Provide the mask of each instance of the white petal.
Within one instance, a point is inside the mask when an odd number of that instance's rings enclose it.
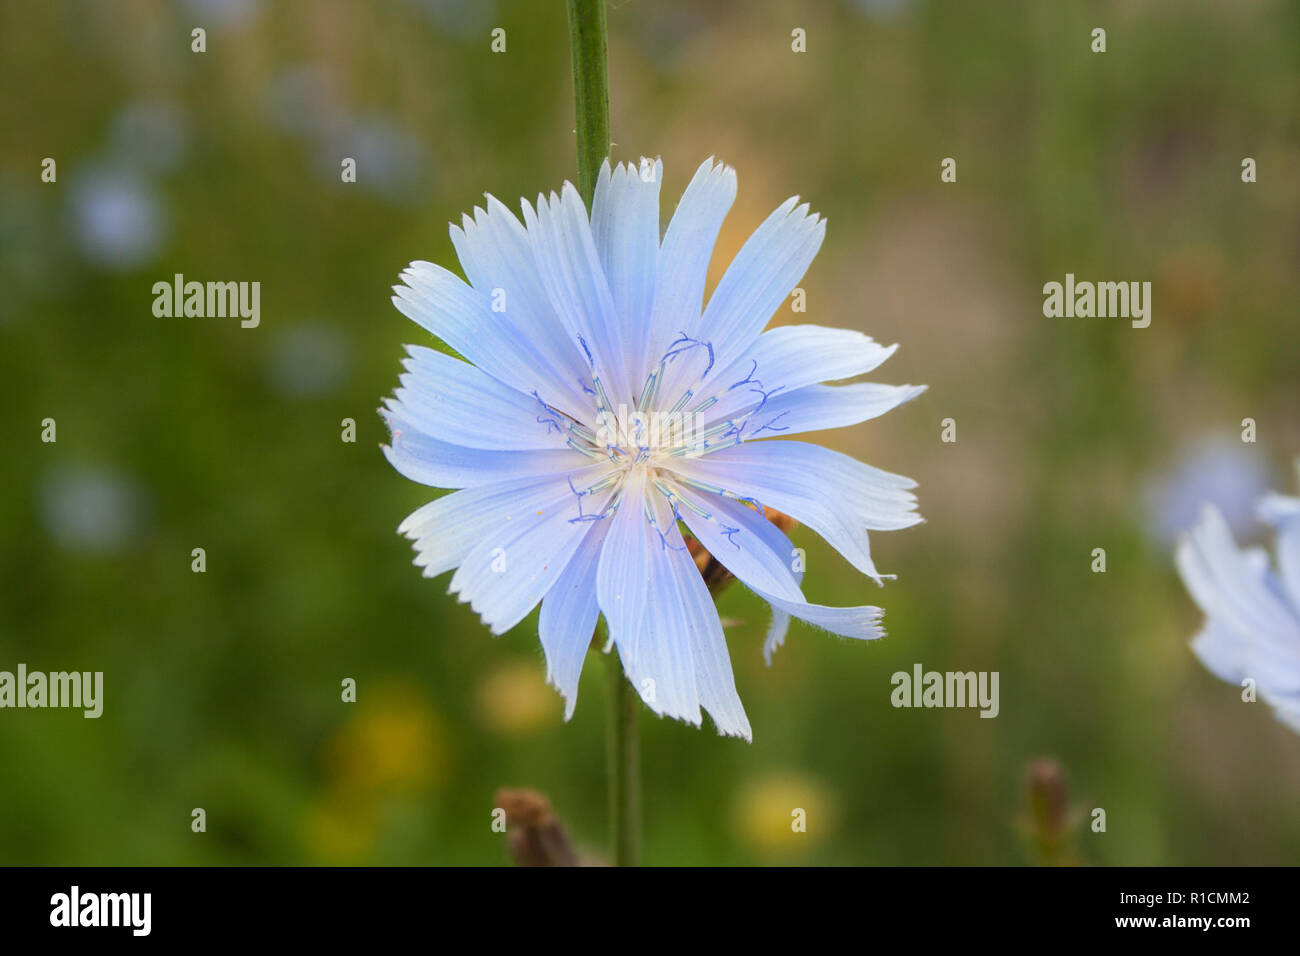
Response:
[[[448,442],[474,448],[505,450],[564,448],[568,438],[567,419],[542,404],[540,397],[530,397],[505,386],[468,363],[427,348],[407,345],[410,356],[404,363],[409,372],[399,377],[402,383],[388,407],[416,425],[424,433]]]
[[[679,508],[679,513],[691,531],[708,551],[745,585],[771,604],[781,626],[770,635],[763,651],[770,664],[772,652],[782,643],[789,615],[841,636],[865,640],[877,639],[884,635],[880,623],[883,611],[876,606],[832,607],[807,603],[791,565],[795,549],[786,535],[762,515],[739,503],[720,496],[697,493],[681,487],[674,489],[691,506]]]
[[[683,195],[667,227],[660,248],[650,324],[650,362],[656,362],[668,349],[670,344],[683,332],[698,330],[708,269],[720,228],[736,197],[737,183],[735,170],[709,158],[698,168]]]
[[[523,209],[540,278],[551,304],[570,336],[588,358],[589,373],[599,376],[613,403],[634,404],[627,363],[632,345],[623,338],[628,331],[618,321],[612,295],[594,243],[586,210],[575,188],[566,181],[560,195],[539,196],[535,212],[525,204]]]
[[[774,507],[814,530],[859,570],[878,581],[882,579],[871,558],[866,530],[896,530],[919,523],[923,518],[914,511],[915,497],[910,490],[916,484],[910,479],[876,469],[841,454],[818,446],[796,441],[763,440],[746,443],[699,458],[675,458],[672,470],[701,490],[721,489],[732,497],[755,499],[761,505]]]
[[[538,273],[528,232],[508,208],[493,196],[486,195],[486,209],[475,208],[473,218],[463,216],[462,227],[449,230],[463,269],[474,288],[488,300],[493,320],[510,329],[512,334],[528,340],[554,387],[553,403],[581,421],[591,414],[592,403],[580,386],[590,376],[583,354],[551,307]]]
[[[716,370],[700,394],[716,397],[706,413],[709,420],[721,420],[741,414],[756,402],[768,401],[818,383],[846,379],[872,372],[895,352],[899,346],[882,346],[861,332],[811,325],[777,327],[764,332],[747,352],[728,368]]]
[[[825,235],[825,222],[815,215],[809,215],[807,204],[795,207],[796,196],[778,208],[749,238],[726,271],[710,299],[699,324],[699,336],[713,342],[719,367],[726,367],[753,344],[772,316],[803,277],[820,247]]]
[[[601,170],[592,205],[592,234],[612,295],[617,321],[621,326],[620,340],[628,350],[627,369],[630,384],[634,389],[642,385],[648,372],[646,354],[649,347],[650,312],[654,295],[659,247],[659,198],[663,162],[643,159],[640,169],[630,164],[620,164],[611,170],[607,159]]]
[[[530,336],[510,323],[494,317],[487,298],[450,272],[430,263],[416,261],[401,273],[406,285],[394,287],[393,304],[405,315],[446,343],[479,368],[505,385],[527,395],[537,391],[553,404],[566,405],[565,394],[573,388],[556,375],[554,367],[542,358]],[[570,412],[582,412],[582,407]]]
[[[565,697],[565,721],[570,719],[576,706],[579,680],[599,616],[599,608],[596,595],[596,577],[601,551],[610,524],[608,519],[594,522],[563,573],[543,599],[539,621],[539,635],[547,662],[547,680]]]
[[[560,577],[590,529],[590,523],[581,519],[577,496],[571,495],[552,504],[517,515],[515,519],[490,531],[485,529],[479,541],[464,558],[451,581],[450,591],[471,605],[494,634],[501,634],[513,627],[537,606]],[[607,492],[592,503],[596,509],[601,508],[608,497]]]

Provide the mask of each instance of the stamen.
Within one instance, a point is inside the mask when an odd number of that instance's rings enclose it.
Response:
[[[718,403],[719,399],[715,396],[713,396],[704,400],[691,411],[692,414],[699,414]]]
[[[696,457],[709,453],[734,447],[742,442],[739,432],[739,428],[733,428],[726,434],[735,435],[722,441],[711,443],[706,441],[674,449],[668,452],[668,457]]]
[[[732,437],[725,440],[711,444],[708,442],[703,442],[703,450],[709,452],[714,452],[730,448],[740,444],[742,440],[738,433]]]
[[[678,474],[675,479],[686,485],[708,493],[723,496],[751,506],[762,516],[766,517],[764,506],[754,498],[742,496],[729,491],[724,488]]]
[[[745,378],[729,386],[727,390],[729,392],[742,385],[749,384],[756,384],[761,390],[762,386],[761,381],[752,377],[757,368],[757,360],[751,358],[752,366],[750,371]]]
[[[692,338],[683,331],[679,331],[679,338],[669,345],[669,349],[661,359],[661,363],[666,362],[694,348],[703,347],[707,349],[709,358],[707,365],[700,377],[702,380],[711,370],[715,361],[714,347],[710,341]]]
[[[597,445],[597,439],[595,434],[585,426],[577,422],[571,422],[568,428],[569,432],[593,446]]]
[[[789,413],[789,409],[786,409],[754,431],[752,435],[756,435],[765,430],[770,430],[776,432],[783,432],[789,430],[789,426],[775,427],[774,423]]]
[[[594,460],[600,461],[605,457],[596,449],[588,445],[578,444],[571,437],[566,440],[566,445],[571,448]]]
[[[688,389],[667,413],[669,415],[673,415],[679,413],[690,400],[694,394],[693,390]]]
[[[617,509],[617,502],[622,494],[622,486],[617,490],[611,501],[599,513],[589,514],[584,512],[582,499],[607,487],[614,482],[622,479],[623,475],[621,473],[608,476],[585,489],[579,491],[573,484],[571,476],[566,476],[570,489],[578,499],[578,516],[568,519],[568,523],[592,522],[601,520],[607,517]]]
[[[611,413],[612,407],[606,392],[602,383],[598,376],[593,376],[593,383],[598,400],[598,415],[602,415]]]
[[[674,513],[680,520],[680,514],[677,508],[678,504],[683,504],[699,516],[707,520],[712,520],[712,514],[690,500],[678,495],[661,480],[656,478],[652,480],[654,487],[669,500],[674,509]]]
[[[766,391],[761,388],[753,388],[749,391],[759,393],[762,397],[759,403],[747,416],[751,416],[761,410],[765,405],[770,396],[783,390],[786,386],[782,385]]]
[[[669,546],[665,531],[660,529],[651,507],[650,501],[647,497],[644,502],[644,511],[647,521],[660,537],[662,548],[666,550],[690,551],[684,544],[680,547]],[[675,517],[680,518],[674,507],[673,512]]]
[[[636,405],[636,410],[640,412],[646,411],[657,397],[659,386],[662,379],[663,365],[648,376],[640,397]]]
[[[583,336],[579,333],[577,336],[579,342],[583,350],[587,357],[590,367],[594,369],[594,357]]]
[[[556,434],[563,434],[564,432],[559,423],[552,413],[554,410],[543,401],[535,390],[532,393],[542,407],[545,414],[539,415],[535,419],[537,423],[547,425],[549,435],[549,428],[554,427]]]
[[[728,497],[732,497],[724,488],[681,475],[677,475],[677,480],[684,484],[702,491],[709,493]]]
[[[734,420],[730,420],[716,424],[705,430],[698,436],[698,440],[702,442],[707,442],[707,440],[721,434],[724,435],[734,432],[738,435],[740,430],[736,425]]]
[[[584,492],[588,494],[596,493],[605,489],[619,482],[624,478],[624,474],[620,472],[616,472],[608,475],[604,478],[590,485]]]

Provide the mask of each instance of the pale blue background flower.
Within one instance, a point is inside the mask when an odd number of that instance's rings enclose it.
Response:
[[[411,0],[412,5],[422,11],[425,15],[438,29],[455,35],[463,39],[482,36],[501,19],[496,0],[475,0],[469,3],[462,0]]]
[[[1182,448],[1171,466],[1148,484],[1144,495],[1143,524],[1149,535],[1166,547],[1174,543],[1185,530],[1195,524],[1205,504],[1214,504],[1236,537],[1246,537],[1257,527],[1254,517],[1255,503],[1270,486],[1269,472],[1257,447],[1223,435],[1209,435]]]
[[[72,235],[84,258],[93,266],[113,271],[134,269],[146,265],[155,258],[168,231],[163,204],[147,181],[133,172],[110,165],[95,165],[75,172],[69,190]]]
[[[279,130],[299,136],[310,137],[323,135],[344,118],[345,112],[340,106],[332,75],[325,67],[317,63],[306,63],[281,68],[271,79],[265,92],[265,107],[270,120]]]
[[[426,179],[425,171],[431,163],[422,142],[390,118],[380,115],[352,116],[338,115],[321,137],[316,152],[317,173],[326,181],[336,184],[340,179],[340,159],[346,156],[356,161],[356,187],[392,202],[402,201],[417,196]]]
[[[850,0],[850,6],[862,15],[869,19],[879,21],[886,21],[894,19],[906,11],[912,6],[911,0]]]
[[[310,152],[313,171],[321,181],[336,186],[341,182],[341,162],[345,157],[356,161],[355,182],[347,187],[393,203],[415,201],[427,191],[433,162],[423,141],[395,117],[378,112],[353,112],[343,104],[335,75],[319,64],[302,64],[279,71],[265,89],[265,108],[270,122],[277,128],[301,139]]]
[[[148,496],[136,481],[113,469],[95,466],[62,467],[42,481],[39,491],[39,513],[46,532],[61,546],[70,550],[98,554],[113,554],[121,551],[134,542],[144,530],[150,509]]]
[[[818,446],[788,439],[799,432],[858,424],[916,396],[924,387],[867,384],[821,385],[870,373],[894,352],[861,333],[806,324],[762,330],[801,279],[822,244],[826,224],[795,196],[773,211],[743,246],[704,305],[706,271],[720,226],[736,195],[736,172],[710,159],[699,167],[660,240],[660,162],[602,167],[590,215],[572,184],[522,207],[523,223],[492,197],[450,233],[469,284],[439,265],[412,262],[393,300],[398,309],[470,360],[464,363],[432,349],[411,346],[401,386],[383,410],[394,437],[384,453],[401,474],[430,486],[460,489],[410,514],[399,530],[412,539],[426,577],[456,569],[450,587],[497,634],[508,631],[541,603],[539,627],[550,679],[574,711],[579,675],[600,614],[626,674],[651,710],[698,725],[707,710],[721,733],[751,738],[749,722],[737,693],[719,615],[684,542],[679,522],[774,610],[766,652],[782,644],[791,616],[848,638],[879,638],[881,609],[808,604],[792,566],[793,544],[762,512],[772,506],[818,533],[861,572],[880,582],[866,532],[904,528],[918,522],[912,481]],[[685,443],[658,442],[640,430],[620,444],[599,437],[603,417],[622,406],[645,414],[699,413],[704,426]]]
[[[1267,551],[1259,548],[1238,549],[1222,515],[1212,506],[1207,506],[1199,524],[1180,542],[1176,555],[1178,568],[1189,591],[1208,619],[1191,646],[1205,666],[1221,679],[1240,685],[1245,678],[1254,679],[1259,698],[1273,705],[1280,720],[1300,732],[1300,499],[1271,493],[1259,500],[1258,516],[1276,530],[1276,567],[1271,567]]]
[[[259,11],[261,6],[261,0],[186,0],[186,6],[191,14],[199,20],[198,24],[209,29],[218,28],[235,28],[248,24]]]

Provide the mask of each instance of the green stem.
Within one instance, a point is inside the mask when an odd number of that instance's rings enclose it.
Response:
[[[638,859],[640,796],[639,765],[639,748],[637,724],[639,702],[633,689],[623,673],[618,653],[604,654],[607,672],[607,746],[608,782],[613,863],[617,866],[635,866]]]
[[[599,170],[610,149],[608,54],[605,0],[567,0],[574,89],[579,192],[590,211]],[[640,788],[637,725],[639,700],[624,675],[617,653],[604,655],[607,669],[607,742],[608,782],[613,863],[620,866],[636,865],[638,852]]]
[[[574,87],[579,192],[590,210],[599,170],[610,149],[609,86],[605,0],[568,0],[568,15]]]

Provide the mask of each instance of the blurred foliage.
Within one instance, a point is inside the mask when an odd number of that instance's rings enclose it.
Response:
[[[1294,863],[1300,850],[1300,741],[1200,669],[1185,645],[1201,622],[1141,512],[1145,486],[1205,435],[1235,440],[1244,416],[1260,423],[1252,453],[1282,489],[1300,444],[1296,253],[1300,250],[1300,8],[1289,2],[824,0],[802,4],[628,0],[610,7],[614,155],[665,157],[665,215],[699,161],[714,153],[737,167],[741,191],[719,243],[714,276],[766,213],[796,190],[829,218],[828,240],[806,281],[808,321],[855,327],[903,347],[875,378],[932,384],[926,396],[877,422],[819,439],[918,480],[926,526],[872,537],[879,563],[900,577],[877,591],[803,529],[811,600],[884,604],[889,637],[869,647],[795,628],[770,669],[761,662],[765,609],[738,586],[721,598],[738,684],[756,732],[753,746],[648,716],[642,721],[647,863],[1013,863],[1030,861],[1019,837],[1026,767],[1051,752],[1068,772],[1075,809],[1106,808],[1108,833],[1073,833],[1074,856],[1089,864]],[[572,109],[563,3],[434,0],[51,2],[0,4],[0,433],[7,460],[0,479],[0,668],[103,670],[107,700],[98,721],[70,711],[0,710],[0,864],[508,863],[505,842],[489,825],[498,787],[533,787],[545,795],[581,849],[601,851],[605,836],[602,681],[589,666],[573,721],[548,687],[534,617],[500,639],[414,568],[396,524],[431,495],[385,464],[377,402],[395,386],[403,344],[428,338],[388,304],[388,288],[412,258],[455,265],[446,229],[488,189],[510,205],[573,176]],[[1154,281],[1154,323],[1043,318],[1040,287],[1070,271],[1082,278]],[[892,709],[889,676],[918,662],[933,670],[999,670],[1002,712]],[[262,323],[153,317],[151,285],[172,276],[262,282]],[[359,158],[357,184],[338,181],[344,155]],[[207,24],[207,53],[190,52],[190,29]],[[939,183],[943,156],[958,159],[958,183]],[[1240,182],[1241,157],[1258,160],[1259,183]],[[1089,52],[1092,27],[1108,29],[1108,53]],[[1094,546],[1108,549],[1107,574],[1089,572]],[[808,53],[790,52],[792,27],[808,30]],[[507,29],[507,53],[489,52],[492,27]],[[57,159],[58,182],[40,182],[41,158]],[[957,444],[938,441],[944,417],[957,419]],[[808,811],[807,834],[790,832],[792,808]],[[192,808],[207,810],[207,833],[190,832]],[[38,440],[44,418],[57,420],[57,444]],[[357,679],[357,703],[340,702],[343,678]],[[194,547],[207,549],[207,573],[190,572]],[[342,443],[340,420],[351,417],[359,440]]]

